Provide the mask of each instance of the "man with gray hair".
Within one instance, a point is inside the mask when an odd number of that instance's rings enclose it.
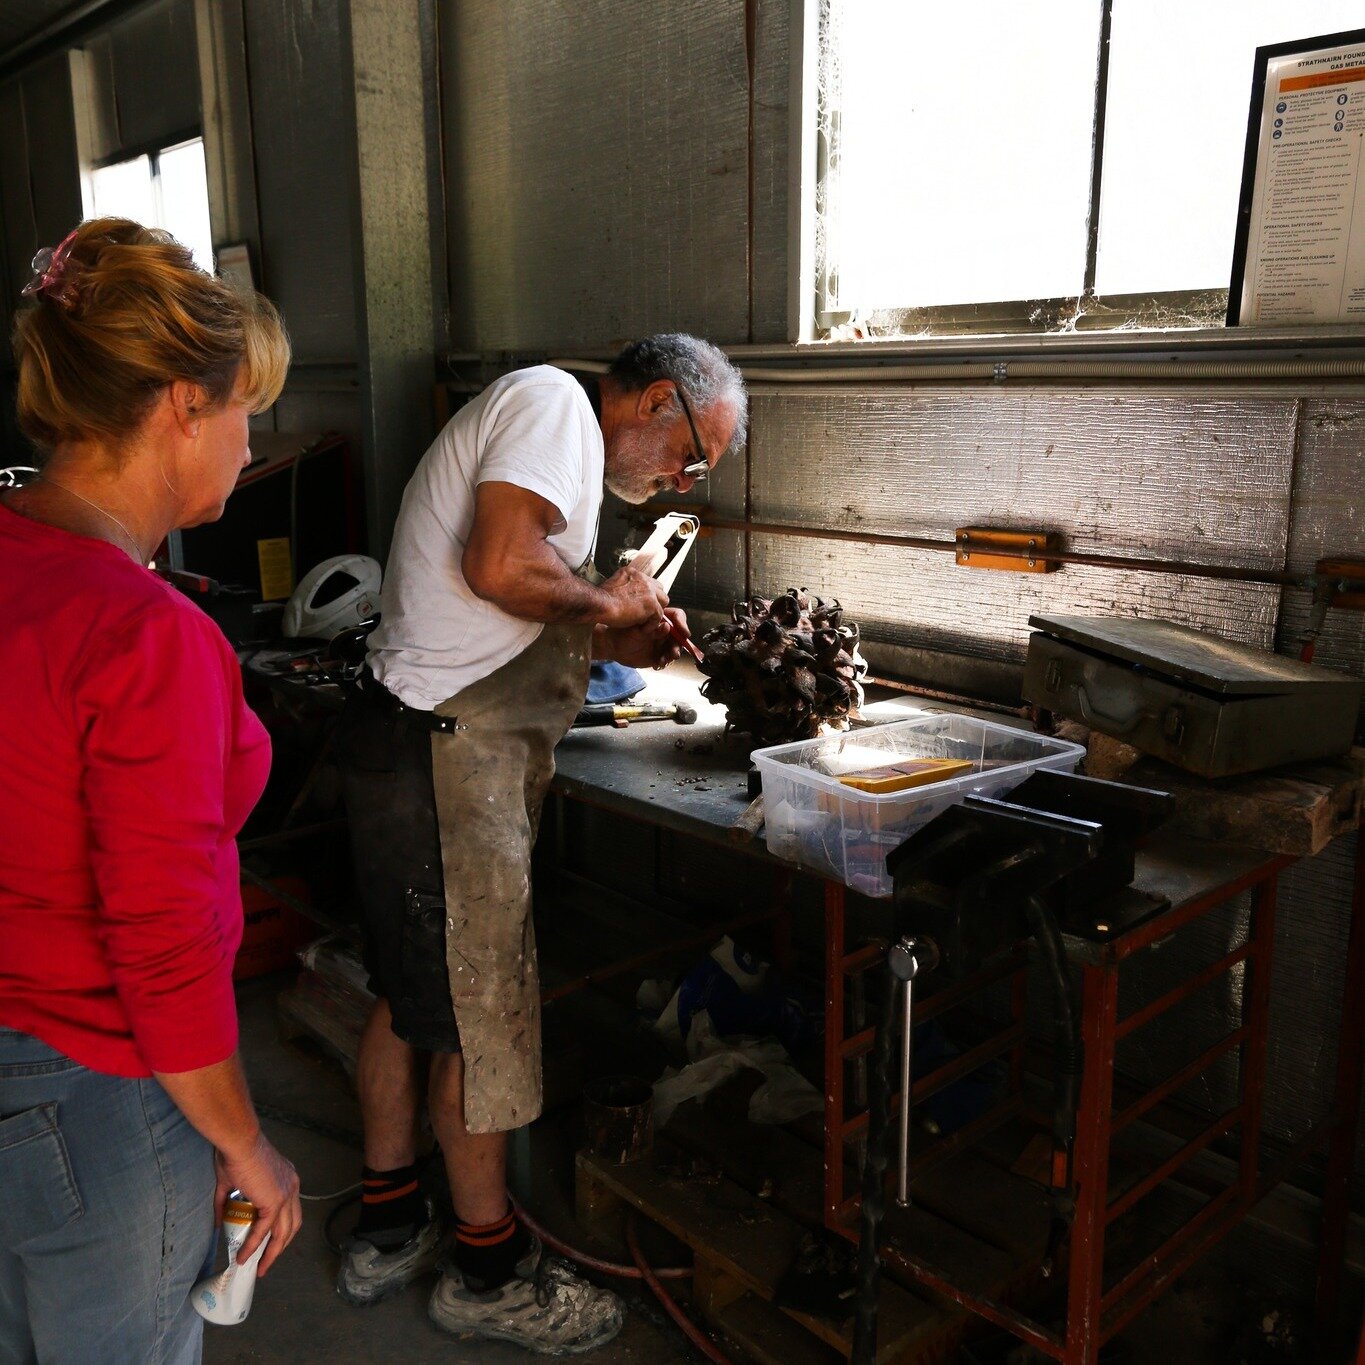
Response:
[[[367,968],[377,1002],[362,1039],[357,1072],[365,1139],[361,1218],[338,1277],[338,1291],[352,1303],[373,1303],[435,1266],[442,1238],[415,1175],[420,1066],[430,1054],[426,1105],[448,1172],[456,1220],[453,1246],[428,1305],[434,1322],[455,1334],[506,1340],[546,1353],[582,1352],[611,1339],[621,1326],[621,1301],[557,1263],[544,1263],[539,1243],[515,1220],[506,1191],[507,1132],[533,1120],[541,1110],[540,998],[531,917],[530,856],[557,745],[583,701],[591,658],[662,668],[678,657],[686,619],[643,568],[628,564],[603,581],[591,569],[604,487],[636,504],[666,489],[686,492],[745,438],[747,401],[741,377],[719,349],[695,337],[667,333],[626,346],[599,381],[585,387],[560,370],[544,365],[505,374],[454,416],[427,452],[404,493],[383,586],[382,619],[338,735]]]

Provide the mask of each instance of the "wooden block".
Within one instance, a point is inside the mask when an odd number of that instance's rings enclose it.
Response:
[[[692,1287],[694,1299],[703,1315],[714,1322],[726,1307],[745,1295],[747,1291],[737,1279],[726,1272],[722,1266],[698,1254],[695,1259]]]
[[[739,1346],[745,1354],[759,1365],[840,1365],[844,1358],[839,1352],[813,1337],[784,1313],[756,1295],[747,1293],[722,1309],[712,1320],[713,1325]]]
[[[1200,839],[1243,845],[1273,853],[1306,856],[1318,853],[1334,839],[1358,826],[1365,811],[1365,748],[1357,747],[1340,759],[1295,764],[1261,773],[1218,779],[1203,779],[1151,758],[1143,758],[1126,771],[1123,780],[1172,792],[1176,808],[1166,828]]]
[[[1104,780],[1123,780],[1128,772],[1142,757],[1141,752],[1119,740],[1096,731],[1090,731],[1086,740],[1087,754],[1083,762],[1083,770],[1086,775]]]
[[[580,1162],[575,1167],[575,1209],[577,1220],[582,1226],[596,1236],[619,1240],[623,1230],[626,1205],[619,1195],[606,1184],[595,1177],[591,1168]]]

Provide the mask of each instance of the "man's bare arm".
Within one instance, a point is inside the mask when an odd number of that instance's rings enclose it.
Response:
[[[474,522],[462,557],[462,571],[473,593],[519,619],[547,623],[603,624],[618,629],[660,618],[669,598],[653,579],[627,565],[598,587],[574,575],[547,540],[560,520],[555,506],[535,493],[508,482],[490,481],[477,486]]]

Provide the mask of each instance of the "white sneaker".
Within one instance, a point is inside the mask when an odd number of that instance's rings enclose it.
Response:
[[[336,1290],[343,1298],[354,1304],[365,1305],[377,1302],[397,1292],[436,1267],[440,1256],[442,1239],[440,1226],[429,1210],[428,1222],[410,1241],[391,1252],[383,1252],[366,1240],[354,1238],[337,1273]]]
[[[480,1338],[507,1341],[539,1354],[568,1355],[590,1351],[614,1339],[623,1324],[624,1308],[618,1296],[581,1278],[563,1260],[543,1257],[538,1241],[517,1266],[517,1275],[497,1290],[481,1293],[468,1288],[453,1265],[445,1264],[428,1304],[428,1315],[439,1328],[463,1338]]]

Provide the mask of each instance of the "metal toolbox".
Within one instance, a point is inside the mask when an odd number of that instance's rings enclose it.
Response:
[[[1240,644],[1174,622],[1114,617],[1033,616],[1022,692],[1027,700],[1201,776],[1218,777],[1255,771],[1295,761],[1339,755],[1351,747],[1365,681]]]

